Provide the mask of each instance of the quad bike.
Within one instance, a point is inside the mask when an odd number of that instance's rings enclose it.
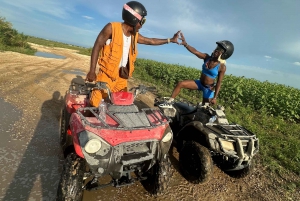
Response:
[[[171,166],[168,153],[170,147],[173,139],[173,134],[169,124],[168,118],[164,116],[160,110],[156,108],[146,108],[139,110],[134,103],[135,97],[153,89],[141,85],[130,90],[135,92],[119,92],[111,93],[104,82],[97,82],[96,84],[86,83],[84,85],[72,84],[66,94],[65,101],[66,104],[62,114],[60,142],[64,153],[65,159],[57,193],[57,200],[81,200],[83,195],[84,190],[95,190],[109,186],[120,187],[132,184],[136,181],[140,181],[148,186],[148,191],[155,195],[162,193],[168,185],[171,172],[170,170]],[[107,111],[105,121],[99,117],[98,111],[98,107],[88,107],[90,92],[95,89],[104,90],[109,94],[106,99],[107,105]],[[108,183],[101,182],[101,178],[106,175],[110,175],[111,181]]]
[[[184,101],[174,101],[169,108],[160,107],[160,104],[166,101],[166,97],[163,98],[157,98],[154,105],[159,107],[164,114],[170,119],[170,125],[174,134],[174,142],[179,153],[179,163],[182,174],[186,179],[192,183],[204,183],[210,180],[213,170],[213,162],[232,177],[240,178],[249,174],[253,168],[254,161],[253,156],[258,153],[259,147],[259,141],[255,134],[240,125],[228,122],[224,112],[224,107],[220,106],[215,109],[208,104],[203,105],[199,104],[196,106]]]

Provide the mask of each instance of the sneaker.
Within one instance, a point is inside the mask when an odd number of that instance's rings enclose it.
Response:
[[[165,102],[158,105],[160,106],[158,107],[163,108],[173,108],[173,104],[172,106],[173,102]]]

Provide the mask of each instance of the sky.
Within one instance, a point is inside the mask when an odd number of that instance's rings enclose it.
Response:
[[[229,0],[225,1],[217,0],[140,0],[147,10],[147,21],[140,30],[140,34],[149,38],[171,38],[179,29],[184,35],[187,43],[201,52],[210,54],[216,48],[216,41],[229,40],[234,44],[234,53],[227,61],[227,75],[243,76],[254,79],[287,85],[300,89],[300,4],[299,0]],[[120,0],[63,0],[0,0],[0,15],[13,24],[13,28],[24,34],[86,47],[93,47],[96,38],[104,26],[110,22],[122,22],[122,7],[128,1]],[[200,69],[203,62],[181,45],[171,43],[159,46],[138,45],[139,54],[137,58],[144,58],[173,64],[177,64]]]

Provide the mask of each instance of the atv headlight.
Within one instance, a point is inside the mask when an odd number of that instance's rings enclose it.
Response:
[[[91,154],[95,153],[100,150],[101,146],[101,141],[100,141],[96,139],[93,139],[89,140],[86,144],[84,148],[87,153]]]
[[[168,132],[164,137],[162,140],[162,142],[167,142],[171,140],[172,138],[172,133],[170,132]]]
[[[220,141],[223,148],[230,151],[232,150],[232,151],[236,150],[234,148],[234,146],[233,142],[225,141],[221,141],[223,140]]]

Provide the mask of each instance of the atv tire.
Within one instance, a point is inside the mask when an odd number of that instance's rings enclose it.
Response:
[[[149,192],[154,195],[160,195],[164,193],[167,189],[170,179],[172,176],[171,164],[168,153],[166,154],[164,158],[160,161],[159,161],[150,168],[144,176],[148,177],[147,178],[146,180],[142,181],[142,183]]]
[[[83,179],[85,168],[85,161],[74,153],[70,153],[66,158],[63,167],[63,169],[59,183],[57,194],[57,201],[81,201],[83,196]]]
[[[208,182],[210,179],[213,172],[213,162],[209,150],[205,147],[194,141],[188,141],[184,143],[182,148],[180,152],[179,159],[180,170],[181,170],[183,177],[193,184],[204,183]]]
[[[70,116],[71,116],[67,111],[65,107],[64,108],[61,113],[61,117],[60,134],[60,142],[61,146],[64,146],[66,142],[67,134],[67,132],[69,124]]]

